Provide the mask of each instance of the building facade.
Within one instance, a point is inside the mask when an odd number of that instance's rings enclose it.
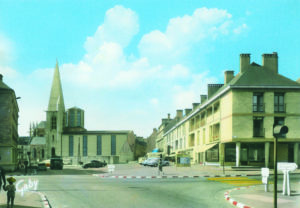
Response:
[[[10,170],[14,170],[17,166],[17,157],[18,149],[17,151],[18,135],[18,114],[19,110],[16,96],[14,90],[7,86],[3,81],[3,77],[0,73],[0,165],[5,169]]]
[[[105,161],[109,163],[125,163],[134,159],[135,134],[131,131],[107,131],[103,130],[95,131],[89,131],[84,128],[84,110],[77,107],[75,107],[65,110],[62,88],[58,65],[56,63],[48,107],[46,114],[45,131],[44,129],[45,134],[46,148],[45,154],[48,159],[55,156],[60,156],[69,163],[74,164],[79,164],[89,162],[92,160],[98,160]]]
[[[165,152],[167,145],[171,145],[171,153],[183,152],[190,155],[193,163],[212,164],[222,164],[234,166],[273,166],[274,148],[273,125],[288,125],[289,131],[284,138],[279,138],[278,149],[278,162],[294,162],[299,164],[300,158],[299,148],[300,138],[300,84],[283,76],[278,73],[278,58],[277,53],[262,55],[262,66],[255,63],[250,63],[250,54],[240,54],[240,72],[235,76],[233,71],[225,71],[224,84],[208,84],[208,95],[201,95],[201,105],[195,104],[191,112],[186,112],[182,119],[163,134],[163,139],[157,140],[158,147],[164,139]]]

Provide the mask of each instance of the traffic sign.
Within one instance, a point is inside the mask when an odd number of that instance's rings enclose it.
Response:
[[[280,162],[281,163],[277,163],[278,170],[285,171],[292,171],[296,170],[298,166],[297,165],[296,163]]]

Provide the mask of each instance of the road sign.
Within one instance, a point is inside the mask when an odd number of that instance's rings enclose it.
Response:
[[[114,172],[115,168],[115,165],[109,165],[107,166],[108,168],[108,172],[110,173]]]
[[[268,192],[268,182],[269,172],[269,168],[263,168],[261,169],[262,179],[262,183],[265,184],[265,192]]]
[[[296,170],[298,166],[297,165],[296,163],[280,162],[281,163],[277,163],[278,167],[278,170],[285,171],[292,171]]]
[[[298,166],[297,165],[296,163],[280,162],[282,163],[278,163],[278,170],[280,170],[284,173],[283,180],[283,195],[289,195],[290,197],[290,187],[289,172],[292,171],[296,170]]]
[[[269,176],[269,168],[261,168],[261,172],[262,176]]]

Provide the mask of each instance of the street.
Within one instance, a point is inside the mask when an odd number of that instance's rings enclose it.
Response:
[[[72,207],[119,207],[167,207],[232,207],[224,199],[223,195],[225,190],[232,186],[229,185],[210,181],[204,178],[196,179],[133,179],[127,180],[101,179],[88,175],[56,175],[54,176],[39,176],[35,177],[39,180],[39,185],[38,190],[46,195],[53,207],[63,208]]]
[[[29,184],[29,181],[34,182],[38,181],[36,192],[40,192],[46,195],[52,207],[59,208],[106,207],[104,208],[117,207],[127,208],[140,207],[150,208],[155,207],[171,208],[188,207],[221,207],[228,208],[233,206],[224,199],[224,193],[228,190],[242,186],[249,186],[261,184],[261,176],[241,177],[202,177],[201,174],[207,173],[204,171],[198,172],[201,177],[195,178],[126,178],[128,179],[112,178],[107,172],[106,168],[100,168],[84,169],[80,167],[75,167],[67,166],[62,170],[55,170],[39,171],[37,175],[20,176],[16,176],[17,180]],[[117,165],[117,171],[113,174],[149,176],[157,173],[157,168],[152,168],[135,165]],[[192,172],[196,173],[196,169],[190,168],[178,169],[175,166],[166,168],[166,175],[175,175],[175,173],[182,175]],[[241,199],[248,192],[239,192],[235,194],[235,198]],[[299,181],[300,175],[291,175],[291,182]],[[282,187],[282,176],[279,176],[278,187]],[[97,176],[103,174],[109,176],[104,178]],[[17,197],[22,197],[18,191]],[[210,167],[206,167],[208,172]],[[33,191],[33,187],[28,189]],[[25,192],[29,190],[22,190]]]

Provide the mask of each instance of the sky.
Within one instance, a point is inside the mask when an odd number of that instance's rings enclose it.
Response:
[[[18,131],[20,136],[28,136],[30,123],[45,120],[56,59],[59,65],[65,105],[66,109],[76,106],[85,110],[85,129],[90,130],[133,130],[137,136],[147,137],[161,124],[161,120],[169,113],[174,117],[177,109],[192,108],[192,103],[200,103],[200,94],[207,94],[207,84],[224,83],[224,70],[234,70],[236,75],[239,71],[239,53],[251,53],[251,61],[262,65],[261,54],[277,52],[279,57],[279,73],[293,80],[297,80],[300,76],[300,0],[280,0],[276,1],[262,0],[206,0],[118,0],[105,1],[95,0],[42,0],[0,0],[0,71],[6,84],[15,90],[20,111]]]

